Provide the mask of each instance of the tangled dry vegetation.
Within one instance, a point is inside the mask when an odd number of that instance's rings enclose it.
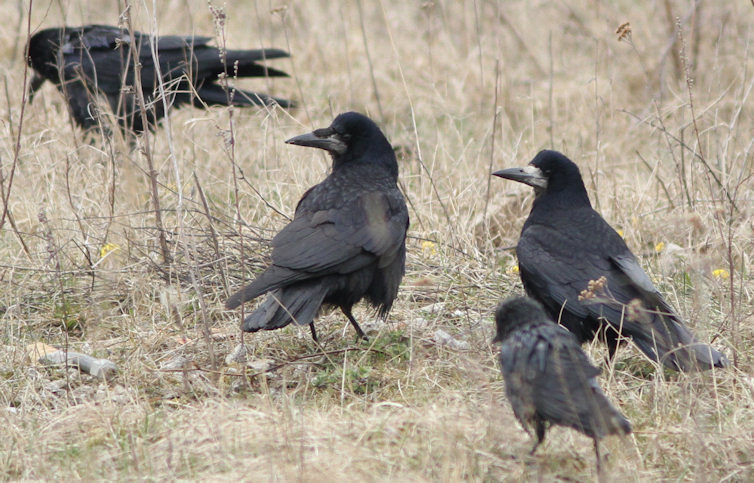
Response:
[[[129,12],[137,30],[170,33],[218,34],[232,47],[276,46],[290,50],[293,59],[274,64],[294,74],[291,79],[249,81],[254,88],[300,101],[298,110],[179,110],[151,136],[134,146],[119,136],[88,136],[73,128],[60,95],[49,85],[23,107],[24,62],[29,1],[4,1],[0,30],[2,195],[7,209],[0,228],[1,336],[0,479],[138,479],[207,478],[287,481],[568,479],[580,481],[596,476],[590,440],[571,430],[554,429],[536,456],[505,400],[491,339],[493,306],[504,297],[522,292],[512,248],[533,198],[525,187],[489,178],[490,169],[521,165],[546,146],[565,152],[581,166],[594,205],[623,236],[664,293],[702,340],[715,342],[736,364],[729,370],[689,375],[664,372],[627,345],[612,366],[604,362],[605,346],[588,347],[591,357],[604,369],[600,384],[633,423],[633,437],[606,440],[607,470],[615,480],[750,480],[754,478],[754,308],[751,258],[754,238],[752,5],[747,2],[525,2],[391,2],[232,2],[214,15],[204,0],[133,3]],[[329,124],[334,114],[355,109],[376,118],[396,148],[411,215],[407,273],[389,321],[382,324],[361,306],[356,315],[371,330],[371,342],[356,342],[346,320],[336,312],[320,318],[321,350],[310,339],[308,329],[294,327],[245,337],[247,362],[226,359],[241,342],[238,313],[221,309],[226,297],[265,264],[266,242],[285,224],[302,192],[325,176],[329,160],[320,153],[284,145],[283,139]],[[34,0],[30,28],[89,23],[116,24],[125,2]],[[106,358],[120,366],[110,382],[29,361],[27,347],[37,341]],[[144,141],[150,143],[163,229],[157,223]]]

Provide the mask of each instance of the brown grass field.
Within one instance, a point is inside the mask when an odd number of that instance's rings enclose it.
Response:
[[[488,176],[491,170],[526,164],[542,148],[560,149],[580,165],[594,207],[621,233],[653,279],[700,339],[722,349],[734,363],[730,369],[698,374],[675,374],[650,363],[629,343],[610,365],[600,342],[585,348],[603,372],[599,382],[634,425],[632,437],[604,439],[606,476],[613,481],[754,481],[754,202],[754,5],[748,1],[413,1],[293,1],[215,2],[184,0],[133,2],[128,13],[137,31],[215,36],[231,48],[273,46],[289,50],[293,56],[270,64],[292,73],[291,79],[238,81],[246,87],[298,100],[298,109],[180,109],[134,147],[121,136],[86,135],[72,125],[61,95],[49,84],[23,106],[25,70],[23,52],[29,29],[89,23],[116,24],[128,1],[34,0],[29,21],[29,1],[9,0],[0,4],[0,113],[0,187],[6,213],[0,225],[0,375],[0,478],[4,480],[92,480],[403,481],[588,480],[597,478],[591,440],[570,429],[554,428],[535,456],[529,456],[531,441],[515,420],[505,397],[492,339],[492,309],[502,298],[522,292],[513,249],[532,203],[531,189]],[[240,311],[223,310],[224,299],[267,263],[267,242],[286,222],[304,191],[326,175],[330,159],[320,151],[284,145],[286,138],[328,125],[337,112],[361,110],[377,121],[396,148],[411,217],[406,275],[390,318],[384,324],[363,304],[355,311],[372,338],[361,343],[340,312],[323,315],[317,323],[323,348],[316,347],[306,326],[246,335],[247,362],[225,360],[241,342]],[[72,369],[39,365],[29,359],[28,346],[41,342],[109,359],[118,365],[119,373],[106,383]],[[439,328],[465,344],[454,346],[437,342]],[[151,181],[156,180],[162,227],[157,224]],[[631,35],[619,41],[616,28],[630,21]],[[166,264],[159,234],[163,233],[170,259]]]

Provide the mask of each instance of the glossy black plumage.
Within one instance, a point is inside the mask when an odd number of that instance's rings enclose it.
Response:
[[[46,80],[54,83],[67,99],[73,119],[80,126],[87,129],[97,126],[97,96],[104,96],[111,110],[118,116],[122,128],[140,132],[144,130],[134,83],[135,71],[131,48],[138,49],[135,54],[141,65],[140,79],[147,108],[147,120],[151,126],[165,115],[163,103],[159,96],[157,65],[171,106],[175,107],[189,103],[201,108],[205,105],[232,105],[239,106],[277,104],[287,108],[291,105],[290,101],[240,89],[230,90],[231,97],[217,80],[219,75],[226,73],[230,77],[287,76],[284,72],[270,68],[257,62],[289,56],[286,52],[276,49],[246,50],[228,50],[223,61],[219,49],[209,45],[212,37],[162,36],[157,38],[156,49],[159,64],[155,65],[150,35],[137,32],[132,36],[125,30],[117,27],[101,25],[89,25],[80,27],[49,28],[35,33],[29,41],[29,65],[36,71],[32,84],[32,95]]]
[[[505,382],[506,395],[518,420],[528,432],[534,431],[537,439],[531,453],[544,441],[547,425],[554,424],[573,428],[592,438],[599,466],[599,440],[610,434],[627,434],[631,432],[631,424],[606,397],[596,380],[601,370],[593,366],[573,335],[550,319],[540,304],[534,300],[526,297],[514,297],[498,305],[495,316],[497,329],[494,342],[501,342],[500,366]]]
[[[392,147],[375,123],[361,114],[350,112],[338,116],[329,127],[289,139],[287,143],[320,148],[329,151],[333,160],[331,174],[322,182],[309,189],[298,203],[294,218],[272,241],[272,264],[250,284],[229,298],[226,308],[234,308],[265,293],[271,293],[243,322],[244,331],[270,330],[283,327],[294,321],[300,325],[309,324],[316,340],[313,321],[323,304],[340,307],[361,337],[363,333],[351,312],[352,306],[365,297],[383,316],[390,310],[405,269],[405,240],[409,219],[404,197],[397,186],[398,166]]]
[[[549,315],[570,330],[580,342],[590,340],[603,329],[612,355],[617,345],[618,332],[629,338],[650,358],[676,370],[693,370],[727,366],[728,362],[724,355],[707,345],[697,341],[672,308],[662,297],[623,240],[592,207],[578,167],[564,155],[555,151],[541,151],[527,167],[502,170],[492,174],[533,186],[537,195],[530,214],[523,227],[516,250],[522,282],[528,295],[541,302]],[[588,288],[589,281],[606,278],[606,293],[591,299],[579,300],[579,294]]]

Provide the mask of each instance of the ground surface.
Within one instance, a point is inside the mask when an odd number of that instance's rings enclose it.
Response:
[[[8,211],[0,227],[0,344],[0,479],[224,479],[321,481],[386,480],[584,480],[596,477],[591,441],[570,430],[554,429],[535,457],[528,456],[531,440],[516,423],[505,398],[491,340],[493,307],[504,297],[522,292],[512,249],[533,197],[525,187],[488,176],[491,170],[526,164],[540,148],[561,149],[580,165],[594,205],[624,237],[663,292],[697,334],[728,354],[736,367],[714,373],[683,375],[660,371],[628,344],[610,366],[599,342],[586,349],[603,371],[600,384],[633,423],[633,437],[606,439],[607,470],[614,480],[754,480],[754,281],[750,270],[753,242],[753,6],[748,2],[545,2],[361,2],[240,2],[232,2],[214,15],[204,0],[132,4],[130,17],[137,30],[214,35],[218,21],[228,47],[277,46],[294,55],[274,65],[294,74],[290,79],[243,81],[245,86],[299,101],[298,110],[179,110],[148,139],[170,263],[165,265],[143,138],[135,147],[119,136],[88,136],[72,127],[60,95],[48,84],[25,110],[22,103],[28,1],[3,2],[0,34],[2,194]],[[378,121],[398,152],[402,186],[410,202],[411,221],[406,278],[387,324],[360,305],[355,315],[370,329],[371,342],[359,342],[340,313],[326,314],[318,324],[323,349],[314,346],[305,327],[245,336],[248,364],[225,359],[240,344],[239,311],[223,311],[224,299],[266,264],[267,242],[286,222],[305,189],[325,177],[329,160],[320,152],[283,144],[288,137],[328,125],[334,115],[347,109],[365,112]],[[34,0],[30,29],[63,24],[117,23],[123,2]],[[106,383],[76,372],[30,363],[26,347],[39,341],[109,359],[119,366],[118,376]],[[632,34],[619,41],[616,28],[629,21]],[[441,344],[440,328],[457,342]]]

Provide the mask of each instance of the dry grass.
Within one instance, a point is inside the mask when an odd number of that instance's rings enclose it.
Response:
[[[532,193],[518,185],[494,179],[487,199],[489,169],[525,164],[541,147],[562,149],[580,165],[595,206],[616,227],[700,338],[724,349],[737,363],[731,370],[689,375],[663,373],[627,346],[600,380],[634,425],[633,438],[606,440],[609,473],[617,480],[751,480],[754,476],[754,331],[751,264],[753,229],[752,6],[747,2],[683,2],[363,2],[363,17],[354,2],[311,2],[228,4],[225,30],[228,46],[277,46],[291,50],[293,59],[274,64],[295,73],[294,79],[246,84],[300,102],[298,110],[179,110],[150,138],[172,265],[162,264],[144,154],[119,138],[86,140],[70,123],[60,95],[48,85],[25,111],[16,162],[16,137],[21,119],[27,1],[0,5],[0,70],[3,80],[0,156],[5,194],[15,168],[7,207],[17,229],[6,219],[0,234],[0,303],[2,307],[0,479],[113,479],[390,480],[594,479],[592,442],[570,430],[554,429],[535,458],[527,455],[530,443],[506,404],[490,338],[492,309],[501,298],[522,291],[511,250],[530,205]],[[283,145],[285,138],[328,124],[335,113],[360,110],[376,118],[400,152],[401,182],[410,201],[412,223],[407,274],[389,324],[372,324],[372,343],[357,343],[343,316],[323,316],[319,326],[327,356],[318,355],[305,327],[246,336],[250,359],[270,359],[282,366],[266,375],[243,379],[241,365],[223,362],[239,341],[237,312],[222,311],[223,299],[264,263],[266,240],[284,225],[288,216],[305,189],[325,176],[329,160],[319,152]],[[34,366],[25,360],[24,347],[39,340],[112,359],[122,370],[107,385],[72,371]],[[32,12],[32,29],[68,23],[117,23],[120,2],[36,0]],[[214,21],[205,1],[157,1],[159,33],[214,33]],[[155,16],[150,1],[130,8],[135,29],[150,31]],[[469,343],[469,350],[452,350],[432,342],[438,327]],[[633,37],[619,42],[614,30],[630,20]],[[603,366],[604,346],[594,345],[589,352]],[[101,248],[109,242],[120,247],[101,259]],[[245,175],[234,189],[234,163]],[[371,321],[372,313],[359,307],[357,318]],[[727,269],[730,279],[714,277],[715,269]]]

